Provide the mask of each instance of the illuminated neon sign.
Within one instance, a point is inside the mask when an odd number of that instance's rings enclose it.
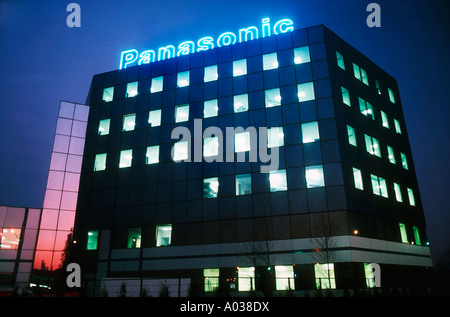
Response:
[[[127,68],[130,65],[137,65],[148,64],[152,62],[159,61],[179,56],[212,49],[216,46],[221,47],[235,44],[237,42],[241,43],[250,40],[258,39],[260,36],[265,37],[270,36],[272,31],[269,18],[265,18],[262,20],[261,35],[257,27],[253,26],[240,29],[237,35],[232,32],[226,32],[222,34],[215,40],[211,37],[201,37],[196,43],[192,41],[185,41],[179,44],[177,48],[172,45],[161,47],[156,50],[146,50],[139,53],[137,49],[132,49],[121,52],[119,69]],[[273,29],[273,34],[279,34],[293,31],[293,21],[289,19],[283,19],[274,24]]]

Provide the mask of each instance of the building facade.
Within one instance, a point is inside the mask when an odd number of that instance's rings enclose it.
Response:
[[[113,296],[124,282],[138,295],[162,281],[171,285],[171,292],[182,296],[192,292],[210,293],[218,289],[227,292],[245,292],[255,290],[307,290],[319,288],[364,288],[376,286],[375,274],[381,270],[381,286],[397,286],[409,274],[420,271],[431,265],[424,216],[398,88],[396,80],[324,26],[317,26],[100,74],[93,77],[88,102],[89,110],[74,229],[74,261],[81,265],[88,294],[97,296],[106,289]]]

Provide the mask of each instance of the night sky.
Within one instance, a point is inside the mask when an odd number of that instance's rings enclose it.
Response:
[[[0,205],[42,208],[60,99],[85,104],[92,75],[117,69],[121,51],[133,48],[138,50],[153,49],[171,44],[175,46],[186,40],[196,41],[205,36],[217,37],[228,30],[235,33],[241,28],[256,25],[261,31],[261,19],[269,17],[273,23],[283,18],[293,19],[295,29],[323,24],[365,55],[395,78],[398,82],[427,224],[433,261],[437,261],[442,251],[450,248],[450,209],[446,200],[450,195],[448,180],[450,173],[449,140],[449,72],[450,6],[448,0],[421,1],[417,0],[376,1],[352,0],[340,1],[334,0],[256,1],[234,0],[220,1],[172,0],[156,1],[80,0],[75,2],[81,6],[81,28],[68,28],[66,7],[72,1],[0,0]],[[366,7],[371,1],[381,5],[381,28],[368,28]]]

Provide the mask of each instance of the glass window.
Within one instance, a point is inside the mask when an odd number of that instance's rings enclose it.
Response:
[[[167,246],[171,244],[172,225],[158,225],[156,228],[156,247]]]
[[[293,290],[295,289],[294,278],[294,273],[293,266],[275,266],[276,288],[276,290]]]
[[[284,145],[284,138],[283,127],[273,127],[268,129],[268,135],[267,133],[268,141],[268,148],[279,147]]]
[[[313,82],[306,82],[308,83],[303,83],[298,85],[298,96],[299,102],[303,102],[315,99],[314,86]]]
[[[176,106],[175,111],[175,122],[177,123],[184,122],[189,120],[189,105],[187,104],[183,104],[185,105]]]
[[[20,228],[3,228],[0,232],[0,250],[17,250],[19,247],[20,238],[21,230]]]
[[[394,183],[394,190],[396,199],[398,202],[402,202],[402,196],[401,192],[400,185],[396,183]]]
[[[395,99],[393,91],[389,88],[388,87],[388,91],[389,99],[390,101],[395,104]]]
[[[393,164],[396,164],[396,161],[394,151],[392,147],[388,146],[387,145],[388,156],[389,162]]]
[[[357,143],[355,131],[352,127],[347,125],[348,140],[349,144],[354,145],[352,146],[357,146]]]
[[[248,74],[247,73],[247,66],[246,59],[240,59],[242,60],[237,60],[233,62],[233,75],[234,77],[244,75]]]
[[[219,153],[219,138],[217,137],[208,137],[210,138],[205,138],[203,142],[204,142],[203,147],[203,153],[204,157],[206,157],[217,156]]]
[[[381,87],[379,82],[376,78],[375,81],[376,89],[379,95],[381,95]]]
[[[307,185],[307,189],[308,188],[322,187],[325,186],[324,181],[323,169],[322,165],[317,165],[313,166],[306,166],[305,169],[305,176]]]
[[[408,240],[406,228],[405,224],[401,223],[399,223],[399,227],[401,236],[401,239],[402,243],[408,243]]]
[[[387,115],[385,112],[381,111],[382,125],[384,127],[389,128],[389,123]]]
[[[106,102],[110,102],[114,100],[113,99],[114,87],[110,87],[108,88],[104,88],[103,93],[103,95],[102,100]]]
[[[217,177],[212,177],[214,178],[210,178],[204,179],[203,184],[203,198],[218,198],[219,182]]]
[[[317,289],[335,289],[336,287],[335,279],[334,264],[332,263],[321,264],[317,263],[318,264],[314,265],[315,277],[316,285]]]
[[[265,104],[266,108],[268,108],[281,105],[281,96],[279,87],[274,89],[266,90],[265,93]]]
[[[103,154],[97,154],[95,157],[94,167],[94,171],[100,171],[105,170],[106,166],[106,160],[107,154],[105,153],[101,153]]]
[[[212,99],[214,100],[208,100],[204,102],[204,118],[206,118],[213,117],[218,115],[218,103],[217,99]]]
[[[366,116],[369,116],[373,119],[371,120],[375,120],[373,110],[373,108],[371,104],[363,99],[359,97],[359,101],[360,109],[361,113]]]
[[[409,202],[411,206],[415,206],[415,200],[413,190],[411,188],[407,188],[407,191]]]
[[[375,287],[375,277],[373,268],[371,263],[364,263],[364,269],[365,273],[366,283],[367,288],[371,288]]]
[[[251,291],[255,290],[255,268],[253,267],[238,267],[238,287],[239,291]]]
[[[271,192],[282,191],[286,191],[287,189],[287,184],[286,171],[284,170],[276,170],[274,171],[270,171],[269,176],[270,190]]]
[[[415,239],[415,244],[417,245],[421,245],[420,233],[418,227],[414,226],[413,227],[413,231]]]
[[[251,174],[243,174],[241,175],[236,175],[235,178],[236,195],[245,195],[250,194],[252,193],[251,180]]]
[[[309,46],[302,46],[304,47],[295,48],[294,51],[294,63],[296,64],[300,64],[310,62],[310,57]]]
[[[126,98],[130,98],[136,96],[138,93],[138,82],[136,81],[137,82],[132,82],[127,84],[126,97]]]
[[[146,164],[154,164],[159,162],[159,145],[154,145],[156,146],[151,146],[147,147],[146,158]]]
[[[369,154],[381,157],[381,152],[378,140],[374,138],[367,135],[363,135],[365,136],[366,149]]]
[[[250,132],[246,131],[248,132],[244,132],[236,133],[235,136],[235,151],[236,153],[250,151]]]
[[[163,89],[163,76],[161,76],[159,77],[153,78],[151,82],[151,93],[161,92]]]
[[[141,229],[139,228],[132,228],[128,229],[128,237],[127,248],[140,248],[141,246]]]
[[[234,96],[234,111],[235,113],[247,111],[248,109],[248,95],[246,94],[240,94],[242,95],[238,95]]]
[[[96,230],[92,231],[90,231],[86,234],[88,235],[87,239],[87,243],[86,248],[88,250],[95,250],[97,249],[98,239],[98,231]]]
[[[273,53],[269,54],[263,55],[263,70],[269,70],[278,68],[277,53]]]
[[[214,81],[218,79],[218,76],[217,65],[215,65],[211,66],[205,67],[204,80],[206,82]]]
[[[130,131],[134,130],[135,126],[135,121],[136,115],[134,114],[130,114],[128,115],[124,115],[123,118],[122,132],[128,131]]]
[[[360,170],[356,168],[353,168],[353,173],[355,188],[358,189],[363,190],[363,186],[362,175]]]
[[[319,122],[315,121],[314,122],[310,122],[301,124],[302,135],[302,139],[303,143],[309,143],[319,141],[320,137],[319,134],[319,130],[318,123]]]
[[[400,124],[398,120],[394,119],[394,123],[395,129],[397,134],[401,134],[402,132],[401,133],[401,128]]]
[[[189,155],[188,149],[189,145],[188,141],[180,141],[174,144],[172,156],[174,161],[178,161],[187,160],[189,156],[188,153]]]
[[[184,87],[189,86],[190,72],[188,71],[184,71],[186,72],[182,72],[178,73],[177,80],[177,87]]]
[[[120,153],[120,155],[119,168],[123,168],[130,167],[132,163],[132,150],[122,150]]]
[[[101,135],[107,135],[109,134],[110,126],[110,119],[103,119],[105,120],[100,120],[99,123],[98,134]]]
[[[402,166],[404,169],[408,170],[408,166],[407,159],[405,154],[401,152],[400,154],[401,158]]]
[[[373,192],[375,195],[382,196],[387,198],[388,197],[388,193],[385,179],[382,178],[375,175],[371,174],[371,180]]]
[[[161,110],[159,109],[157,110],[153,110],[149,112],[149,116],[148,121],[150,127],[153,127],[160,126],[161,122]]]
[[[355,64],[353,64],[354,75],[355,77],[356,78],[364,83],[364,84],[369,85],[368,79],[366,71]]]
[[[349,93],[347,89],[341,86],[342,97],[343,103],[349,106],[351,106],[351,103]]]
[[[219,286],[219,269],[205,269],[203,270],[204,284],[204,291],[207,292],[214,292]]]
[[[344,59],[343,55],[342,55],[338,52],[336,52],[337,64],[341,69],[345,70],[345,66]]]

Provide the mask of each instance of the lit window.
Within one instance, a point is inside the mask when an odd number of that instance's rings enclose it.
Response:
[[[141,229],[139,228],[132,228],[128,229],[128,237],[127,248],[140,248],[141,246]]]
[[[114,100],[113,99],[114,87],[110,87],[108,88],[104,88],[103,93],[103,95],[102,100],[106,102],[110,102]]]
[[[269,54],[263,55],[263,70],[269,70],[278,68],[277,53],[273,53]]]
[[[354,75],[355,77],[356,78],[364,83],[364,84],[369,85],[369,84],[366,71],[355,64],[353,64]]]
[[[365,273],[366,283],[367,288],[374,288],[375,286],[375,277],[373,268],[371,263],[364,263],[364,269]]]
[[[379,82],[376,78],[375,81],[375,83],[378,94],[381,95],[381,87]]]
[[[234,111],[235,113],[247,111],[248,109],[248,95],[246,94],[240,94],[242,95],[238,95],[234,96]]]
[[[389,128],[389,123],[387,115],[385,112],[381,111],[382,125],[384,127]]]
[[[156,247],[169,246],[171,243],[171,241],[172,225],[158,225],[156,228]]]
[[[315,98],[314,87],[313,82],[309,82],[307,83],[299,84],[298,87],[298,96],[299,102],[303,102],[316,99]]]
[[[309,46],[302,46],[304,47],[295,48],[294,51],[294,63],[296,64],[300,64],[310,62],[310,57]]]
[[[385,179],[382,178],[375,175],[371,174],[371,180],[373,192],[375,195],[382,196],[387,198],[388,197],[388,193]]]
[[[0,250],[17,250],[19,246],[21,231],[21,229],[17,228],[3,228],[0,232]]]
[[[268,140],[268,148],[279,147],[284,145],[284,137],[283,128],[281,127],[273,127],[268,129],[268,136],[267,134]]]
[[[204,139],[203,152],[204,157],[206,157],[217,156],[219,153],[219,138],[217,137],[210,137]]]
[[[392,147],[388,146],[387,145],[388,156],[389,162],[393,164],[396,164],[396,161],[394,151]]]
[[[335,289],[336,287],[335,279],[334,264],[332,263],[321,264],[317,263],[314,267],[315,275],[316,288],[319,289]]]
[[[153,127],[160,126],[161,122],[161,110],[153,110],[149,112],[149,116],[148,121],[150,127]]]
[[[94,171],[100,171],[105,170],[106,166],[106,158],[107,154],[105,153],[101,154],[97,154],[95,157],[94,167]]]
[[[356,189],[363,190],[363,186],[362,175],[360,170],[356,168],[353,168],[353,174],[355,187]]]
[[[205,67],[204,80],[206,82],[214,81],[218,79],[217,65],[215,65],[211,66]]]
[[[394,123],[395,129],[397,134],[401,134],[402,133],[401,130],[400,124],[398,120],[394,119]]]
[[[154,145],[156,146],[151,146],[147,147],[146,160],[146,164],[154,164],[159,162],[159,145]]]
[[[390,101],[395,104],[395,99],[393,91],[389,88],[388,87],[388,91],[389,99]]]
[[[294,278],[294,273],[293,266],[275,266],[276,288],[276,290],[293,290],[295,289]]]
[[[130,98],[136,96],[138,93],[138,82],[131,82],[133,83],[128,83],[127,86],[126,94],[126,98]]]
[[[271,192],[282,191],[286,191],[287,189],[287,184],[286,171],[284,170],[277,170],[275,171],[270,171],[269,176],[270,190]]]
[[[239,291],[251,291],[255,290],[255,268],[253,267],[238,267],[238,287]]]
[[[161,92],[163,89],[163,76],[159,77],[157,77],[152,79],[151,84],[151,93]]]
[[[404,153],[400,153],[402,163],[402,167],[407,170],[408,170],[408,165],[406,155]]]
[[[172,157],[175,162],[180,161],[187,160],[189,156],[189,154],[188,149],[189,145],[188,141],[180,141],[176,143],[175,143],[173,148]]]
[[[415,244],[417,245],[421,245],[421,241],[420,236],[419,228],[415,226],[413,226],[413,231],[415,239]]]
[[[213,117],[218,115],[218,103],[217,99],[212,99],[214,100],[209,100],[204,102],[204,118],[206,118]]]
[[[217,177],[212,177],[214,178],[210,178],[204,179],[203,184],[203,198],[218,198],[219,182]]]
[[[236,175],[235,177],[236,195],[245,195],[250,194],[252,193],[251,180],[251,174],[244,174],[242,175]]]
[[[319,141],[320,137],[319,134],[319,130],[318,123],[319,122],[315,121],[314,122],[310,122],[301,124],[302,135],[302,139],[303,143],[309,143]]]
[[[107,135],[109,134],[110,126],[110,119],[103,119],[105,120],[100,120],[99,124],[98,133],[100,135]]]
[[[343,87],[341,87],[342,97],[343,103],[349,106],[351,106],[351,103],[349,93],[347,89]]]
[[[371,120],[375,120],[373,110],[373,108],[371,104],[363,99],[359,97],[360,112],[364,115],[367,116],[369,116],[373,119]]]
[[[347,125],[348,140],[349,144],[354,145],[352,146],[357,146],[357,143],[355,131],[352,127]]]
[[[344,70],[345,70],[345,66],[344,59],[343,55],[342,55],[338,52],[336,52],[337,64],[338,66]]]
[[[219,286],[219,269],[205,269],[203,270],[204,284],[204,291],[207,292],[214,292]]]
[[[265,93],[265,104],[266,108],[268,108],[281,105],[281,99],[280,90],[279,88],[275,88],[275,89],[266,90]]]
[[[306,166],[305,169],[305,176],[307,185],[307,189],[308,188],[322,187],[325,186],[324,181],[323,169],[322,165],[317,165],[313,166]]]
[[[128,131],[130,131],[134,130],[135,126],[135,118],[136,118],[135,114],[131,114],[129,115],[124,115],[123,118],[122,132]]]
[[[89,250],[95,250],[97,249],[98,241],[98,231],[96,230],[92,231],[89,231],[87,234],[87,242],[86,249]]]
[[[399,226],[401,238],[402,243],[408,243],[408,240],[406,228],[405,224],[401,223],[399,223]]]
[[[184,104],[184,105],[177,106],[175,109],[175,121],[176,123],[188,121],[189,119],[189,106],[188,104]]]
[[[246,59],[240,59],[242,60],[237,60],[233,62],[233,75],[234,77],[243,75],[247,74],[247,66]]]
[[[185,71],[185,72],[178,73],[177,80],[177,87],[184,87],[189,86],[189,83],[190,75],[189,71]]]
[[[401,192],[400,185],[396,183],[394,183],[394,190],[396,199],[398,202],[402,202],[402,196]]]
[[[366,149],[369,154],[381,157],[381,152],[378,140],[374,138],[367,135],[363,135],[365,136]]]
[[[415,206],[415,200],[413,190],[411,188],[407,188],[407,191],[409,202],[411,206]]]
[[[130,167],[132,164],[132,150],[124,150],[120,152],[120,155],[119,168],[123,168]]]
[[[250,151],[250,132],[242,132],[238,133],[235,133],[235,151],[236,153]]]

